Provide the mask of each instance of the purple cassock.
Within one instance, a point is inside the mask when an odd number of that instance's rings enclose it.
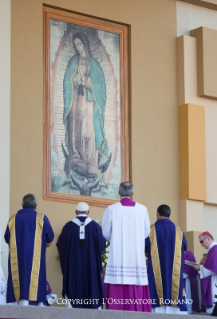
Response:
[[[48,281],[46,281],[46,296],[52,294],[52,290],[50,284],[49,285]],[[50,306],[50,305],[46,300],[46,306]]]
[[[183,273],[187,274],[189,278],[190,282],[191,290],[191,299],[193,300],[192,309],[193,311],[197,312],[200,310],[199,293],[199,286],[198,282],[199,278],[198,273],[193,267],[185,264],[185,260],[193,262],[196,262],[195,258],[192,252],[187,250],[184,254],[183,257],[182,265],[183,267]],[[184,287],[186,287],[186,282],[185,284],[186,279],[184,279]]]
[[[122,206],[126,206],[135,207],[135,204],[137,204],[128,197],[125,197],[121,199],[120,202]]]
[[[208,277],[201,279],[201,285],[202,303],[206,309],[208,309],[213,307],[213,300],[214,296],[212,296],[212,276],[208,276]],[[212,271],[216,273],[217,275],[217,245],[214,245],[209,251],[205,262],[203,266],[207,269]]]
[[[66,295],[71,301],[72,308],[89,308],[96,309],[102,305],[103,301],[103,295],[101,279],[102,264],[101,255],[105,247],[106,242],[102,234],[102,231],[99,225],[92,219],[85,227],[85,240],[79,238],[80,228],[76,223],[69,221],[63,228],[62,232],[59,237],[56,246],[57,246],[60,258],[60,263],[63,276],[63,284],[62,295],[64,299]],[[85,223],[87,216],[78,216],[74,219],[78,219],[81,223]],[[90,302],[87,300],[95,300]]]
[[[101,278],[101,280],[103,292],[104,299],[106,300],[108,295],[108,284],[104,282],[105,277],[105,273]]]

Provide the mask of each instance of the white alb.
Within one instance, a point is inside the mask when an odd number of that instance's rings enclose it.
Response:
[[[148,285],[147,270],[145,256],[145,239],[149,236],[150,230],[150,222],[147,208],[137,202],[134,207],[130,206],[124,206],[119,202],[108,207],[103,215],[102,228],[103,236],[110,241],[110,247],[108,259],[105,276],[105,283],[115,284],[138,285]]]

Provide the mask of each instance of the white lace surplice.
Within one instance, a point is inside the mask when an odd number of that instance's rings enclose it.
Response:
[[[147,208],[139,203],[136,203],[135,207],[129,206],[122,206],[120,202],[118,202],[108,207],[103,215],[102,228],[104,237],[110,241],[110,247],[108,261],[105,276],[105,283],[129,285],[148,285],[147,270],[145,256],[145,238],[149,237],[150,229],[150,222]]]

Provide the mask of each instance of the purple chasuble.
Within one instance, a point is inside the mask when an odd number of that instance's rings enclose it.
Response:
[[[185,260],[193,262],[197,263],[196,262],[195,258],[192,252],[187,250],[184,254],[183,257],[182,266],[183,264],[183,272],[187,274],[189,277],[191,279],[197,276],[198,274],[198,272],[191,266],[185,264]]]
[[[183,273],[186,273],[188,276],[190,281],[191,291],[191,297],[193,301],[192,308],[193,311],[199,311],[200,309],[199,295],[198,278],[198,272],[191,266],[185,264],[185,260],[193,262],[196,262],[195,258],[192,252],[187,250],[184,254],[183,257],[182,263],[183,269]],[[184,287],[185,285],[185,278],[184,280]]]
[[[62,295],[64,299],[67,294],[68,299],[72,299],[71,304],[74,308],[88,308],[97,309],[103,304],[103,293],[101,279],[102,264],[101,255],[106,245],[106,242],[102,234],[101,228],[95,221],[91,220],[85,227],[85,240],[84,249],[80,249],[80,241],[79,237],[80,227],[72,221],[70,221],[64,226],[56,244],[59,252],[61,269],[63,276],[63,284]],[[87,217],[85,216],[76,216],[83,223]],[[86,299],[94,299],[94,302],[82,302]],[[76,299],[81,300],[82,303],[72,303]]]
[[[214,296],[212,296],[212,289],[211,285],[212,283],[211,276],[208,276],[208,277],[201,279],[201,287],[202,299],[202,303],[205,307],[207,309],[213,307],[213,300]],[[207,269],[212,271],[216,273],[217,275],[217,245],[214,245],[209,251],[205,262],[203,266]]]
[[[125,197],[121,199],[120,202],[122,206],[129,206],[134,207],[136,203],[133,201],[128,197]]]
[[[46,296],[53,293],[52,292],[50,285],[46,279]],[[38,302],[33,301],[29,301],[29,305],[32,306],[38,306]],[[43,305],[46,306],[50,306],[50,305],[46,299],[46,302],[43,302]]]
[[[5,240],[8,244],[11,251],[11,245],[15,248],[16,254],[12,260],[14,267],[11,267],[11,255],[9,255],[8,268],[7,302],[9,303],[21,300],[29,300],[29,302],[46,302],[46,247],[54,240],[54,234],[48,218],[42,214],[38,214],[34,208],[24,208],[19,210],[16,215],[11,216],[5,232]],[[17,270],[18,280],[13,278]],[[16,234],[14,240],[12,235],[12,234]],[[32,291],[37,293],[30,294],[31,290]],[[15,291],[16,292],[16,298],[15,299]],[[37,264],[36,268],[33,267]],[[13,254],[14,249],[12,249]]]

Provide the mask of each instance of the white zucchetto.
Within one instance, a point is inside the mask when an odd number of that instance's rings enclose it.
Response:
[[[83,202],[79,202],[81,203],[78,203],[76,207],[76,211],[84,212],[89,211],[89,207],[87,203]]]

